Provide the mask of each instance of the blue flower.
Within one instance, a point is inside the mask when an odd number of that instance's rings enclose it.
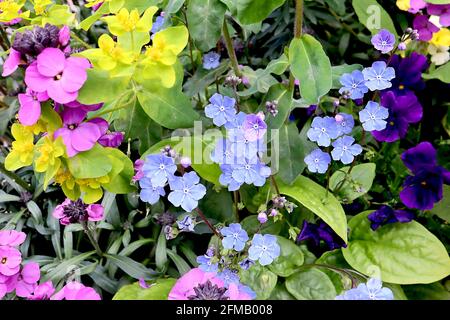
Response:
[[[229,285],[233,283],[237,285],[241,284],[239,283],[240,279],[236,272],[233,271],[229,269],[226,268],[216,276],[224,282],[224,286],[228,288]]]
[[[327,116],[323,118],[319,117],[315,117],[310,128],[307,133],[308,138],[313,142],[317,142],[319,146],[328,147],[331,143],[331,139],[335,139],[339,136],[339,131],[338,126],[335,119]]]
[[[227,130],[235,129],[237,130],[241,130],[246,119],[247,115],[247,114],[241,111],[230,121],[228,122],[224,125]]]
[[[150,179],[153,186],[158,187],[164,187],[167,181],[169,181],[173,178],[175,173],[177,169],[173,158],[167,156],[162,154],[155,154],[153,155],[148,155],[145,160],[143,167],[144,176]]]
[[[271,174],[271,169],[264,164],[257,160],[256,162],[246,158],[242,158],[242,162],[234,166],[233,165],[232,177],[236,182],[241,183],[252,184],[259,187],[263,186],[265,184],[266,180]]]
[[[252,243],[248,251],[249,259],[254,261],[258,261],[263,266],[271,264],[280,254],[280,246],[278,245],[276,236],[268,234],[263,235],[259,234],[255,234],[252,240]]]
[[[181,206],[185,211],[190,212],[194,210],[198,205],[198,200],[202,199],[206,193],[206,187],[199,183],[200,179],[194,171],[187,173],[182,177],[175,177],[169,182],[170,188],[173,191],[169,194],[168,199],[173,205],[177,207]]]
[[[203,68],[207,70],[216,69],[220,64],[220,56],[218,53],[211,51],[203,56]]]
[[[352,115],[344,113],[340,113],[335,116],[336,123],[338,124],[339,136],[346,134],[350,134],[352,132],[354,125],[354,119]]]
[[[139,184],[142,189],[140,193],[140,199],[143,201],[148,203],[152,205],[158,202],[161,196],[165,196],[165,191],[163,187],[161,187],[153,186],[150,179],[145,177],[140,180],[139,179]]]
[[[159,15],[161,16],[156,17],[156,18],[152,26],[151,33],[155,34],[156,33],[162,30],[165,22],[164,14]]]
[[[205,112],[206,116],[213,119],[213,123],[217,126],[221,126],[228,122],[233,121],[236,113],[235,104],[235,99],[215,93],[209,100],[212,103],[205,107]]]
[[[201,256],[198,256],[196,260],[199,265],[198,267],[203,271],[206,272],[212,272],[214,273],[218,271],[218,263],[212,263],[212,257],[205,255]]]
[[[232,176],[233,171],[233,167],[230,165],[225,164],[220,166],[222,173],[219,178],[219,181],[221,185],[228,186],[228,191],[238,191],[243,183],[240,183],[235,180]]]
[[[316,172],[321,174],[325,173],[328,169],[328,167],[331,162],[331,158],[329,154],[322,151],[318,148],[313,151],[307,156],[306,156],[304,160],[307,165],[308,165],[308,169],[309,171],[314,173]]]
[[[381,280],[374,278],[370,278],[366,284],[358,284],[357,288],[351,289],[336,297],[336,300],[394,300],[393,292],[389,288],[383,287]]]
[[[350,93],[350,98],[354,100],[363,98],[365,93],[367,93],[369,89],[366,87],[364,76],[362,72],[358,70],[354,70],[351,74],[349,73],[343,74],[340,79],[340,83],[344,86],[339,90],[340,95],[346,92]]]
[[[228,130],[229,141],[232,143],[231,149],[232,147],[233,152],[236,156],[236,160],[235,164],[241,163],[241,158],[246,158],[253,161],[255,163],[258,158],[258,152],[265,152],[267,149],[264,139],[252,141],[248,140],[245,136],[245,131],[237,129]]]
[[[333,160],[340,160],[344,164],[349,164],[353,161],[355,156],[359,155],[362,151],[362,147],[358,144],[353,144],[356,140],[350,136],[345,136],[338,139],[332,143],[334,148],[331,153]]]
[[[251,260],[247,258],[243,259],[243,260],[239,262],[239,266],[244,270],[248,270],[250,267],[254,265],[254,261]]]
[[[380,51],[384,54],[388,53],[393,50],[396,42],[395,36],[387,30],[386,29],[382,29],[377,34],[372,37],[371,41],[375,48]]]
[[[178,220],[177,222],[178,228],[180,231],[189,232],[193,232],[194,230],[195,224],[191,216],[189,215],[185,215],[182,220]]]
[[[395,71],[393,67],[388,67],[384,61],[378,61],[373,63],[372,67],[368,68],[365,68],[362,72],[366,81],[366,86],[372,91],[379,90],[383,90],[392,87],[392,83],[390,81],[395,78]]]
[[[238,287],[239,292],[243,292],[249,295],[252,300],[256,299],[257,295],[256,294],[250,287],[240,284]]]
[[[242,229],[241,225],[237,223],[233,223],[226,227],[222,228],[220,231],[223,236],[222,243],[225,249],[233,249],[239,252],[243,250],[249,237],[246,231]]]
[[[389,110],[375,102],[369,101],[365,108],[359,112],[359,117],[365,131],[380,131],[385,129],[387,124],[386,120],[389,116]]]
[[[216,145],[215,149],[211,152],[211,156],[210,157],[213,162],[220,164],[236,164],[238,160],[238,156],[236,154],[236,147],[233,143],[228,140],[224,139],[219,139],[216,144]]]

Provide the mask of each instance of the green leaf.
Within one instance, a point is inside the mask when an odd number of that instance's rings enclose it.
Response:
[[[281,221],[273,222],[273,220],[268,220],[265,224],[261,225],[257,218],[257,215],[250,215],[242,220],[241,222],[242,228],[246,230],[249,234],[250,235],[258,233],[265,234],[271,234],[275,235],[279,234],[281,230],[282,225]]]
[[[78,179],[97,178],[102,177],[108,174],[113,168],[112,163],[105,148],[101,147],[100,145],[96,144],[91,150],[79,153],[75,156],[67,160],[68,167],[73,176]]]
[[[286,121],[290,114],[292,107],[292,92],[287,90],[286,87],[281,84],[278,84],[271,87],[264,98],[262,103],[259,108],[260,111],[266,111],[266,101],[278,101],[278,113],[275,117],[269,116],[265,119],[268,127],[269,133],[271,129],[280,129]]]
[[[215,47],[221,35],[221,29],[223,24],[226,7],[220,0],[190,0],[186,12],[190,34],[196,45],[201,51],[205,52]]]
[[[294,273],[304,262],[304,256],[302,250],[293,242],[283,237],[277,236],[277,241],[281,249],[281,254],[268,268],[273,272],[279,276],[284,277],[288,277]]]
[[[354,64],[350,65],[345,64],[343,65],[337,66],[333,66],[332,69],[332,89],[340,89],[342,86],[341,82],[340,84],[340,79],[343,74],[347,73],[351,73],[356,70],[362,70],[363,66],[358,64]]]
[[[162,229],[158,238],[157,244],[155,252],[155,261],[156,265],[159,270],[163,270],[168,260],[167,257],[166,238],[163,230]]]
[[[445,300],[450,301],[450,292],[440,283],[436,282],[431,284],[423,284],[403,286],[403,290],[404,290],[408,299],[413,300]]]
[[[386,225],[373,232],[370,227],[370,222],[367,217],[372,211],[366,211],[352,218],[349,223],[350,233],[348,247],[342,250],[346,261],[356,270],[367,275],[374,275],[381,276],[382,281],[399,284],[407,284],[430,283],[440,280],[450,274],[450,259],[446,250],[442,243],[422,225],[415,221],[408,223],[397,223]]]
[[[126,194],[132,192],[136,190],[135,186],[130,184],[133,176],[134,176],[134,169],[133,162],[123,153],[120,150],[112,148],[106,148],[107,152],[109,153],[109,157],[113,165],[113,169],[111,174],[112,178],[108,184],[103,185],[105,189],[112,193],[119,194]],[[120,170],[115,171],[116,168]]]
[[[448,0],[424,0],[425,2],[433,4],[450,4],[450,1]]]
[[[448,185],[444,185],[443,188],[443,199],[435,205],[433,209],[432,208],[431,213],[436,215],[442,219],[448,222],[450,222],[450,186]]]
[[[432,71],[428,74],[422,74],[423,79],[437,79],[441,81],[446,83],[450,83],[450,63],[446,63],[446,64]]]
[[[208,217],[224,223],[233,221],[233,204],[232,193],[231,193],[224,189],[217,191],[213,188],[208,188],[206,195],[204,197],[200,203],[200,209],[204,212],[206,212]]]
[[[313,38],[312,36],[305,34],[301,38],[292,40],[289,49],[289,59],[291,66],[291,70],[293,74],[300,82],[300,90],[302,98],[311,104],[315,104],[319,102],[320,98],[329,92],[332,86],[332,72],[330,60],[324,51],[320,42]]]
[[[58,264],[44,275],[42,276],[41,281],[43,282],[51,280],[55,283],[59,281],[64,278],[67,274],[68,270],[73,269],[74,266],[78,266],[82,261],[84,261],[95,253],[95,251],[91,251],[76,256],[72,258],[66,260],[58,261]]]
[[[376,34],[380,29],[386,29],[395,35],[396,39],[398,39],[398,35],[396,31],[395,26],[391,18],[384,8],[375,0],[353,0],[352,3],[354,9],[360,21],[366,28],[370,30],[372,34]]]
[[[143,265],[128,257],[114,254],[104,254],[104,257],[113,264],[119,268],[130,276],[136,279],[144,278],[145,280],[149,280],[154,279],[157,273],[151,269],[147,268]]]
[[[168,3],[163,11],[169,14],[172,14],[178,12],[181,8],[185,2],[185,0],[169,0]]]
[[[274,10],[283,5],[286,0],[273,0],[269,1],[265,0],[236,0],[235,4],[237,11],[237,16],[239,20],[242,24],[253,24],[261,21],[267,18]]]
[[[277,285],[273,291],[272,292],[270,298],[269,296],[269,300],[296,300],[287,290],[284,284],[277,284]]]
[[[286,287],[289,293],[293,295],[298,300],[334,300],[337,294],[333,284],[326,274],[319,270],[314,268],[311,268],[297,272],[286,279]]]
[[[143,109],[148,115],[152,119],[164,127],[171,129],[188,128],[193,127],[194,121],[199,120],[199,115],[195,112],[189,99],[181,92],[176,88],[168,89],[161,87],[153,90],[147,90],[139,91],[137,94],[139,101]]]
[[[344,167],[334,173],[330,179],[330,188],[342,202],[349,203],[368,192],[371,188],[376,174],[376,165],[373,163],[366,163],[354,166],[350,174],[348,176],[349,167]]]
[[[221,64],[217,69],[207,70],[203,68],[198,68],[193,76],[187,80],[183,87],[184,91],[187,96],[192,97],[204,91],[207,87],[215,82],[215,80],[228,70],[230,62],[226,61],[221,63]]]
[[[277,275],[266,268],[258,264],[256,264],[249,269],[241,272],[241,282],[244,284],[249,286],[256,294],[258,300],[265,300],[269,298],[271,294],[277,283]]]
[[[192,269],[191,268],[183,258],[182,258],[172,250],[167,250],[167,254],[172,261],[173,261],[177,268],[181,276],[190,271]]]
[[[279,150],[279,170],[278,175],[283,182],[290,184],[302,173],[306,166],[304,161],[305,155],[305,149],[296,125],[294,122],[281,127],[279,133],[278,141],[280,141]]]
[[[293,183],[292,185],[287,185],[279,181],[279,187],[280,193],[292,197],[317,215],[329,225],[346,243],[347,241],[347,222],[344,210],[339,202],[331,193],[310,179],[300,175]]]
[[[155,283],[151,284],[151,287],[146,289],[142,288],[137,282],[129,285],[123,286],[114,296],[111,300],[167,300],[169,294],[177,279],[167,278],[169,279],[158,279]]]
[[[77,101],[84,104],[89,105],[100,103],[105,103],[117,99],[126,89],[129,83],[130,79],[129,77],[123,77],[111,78],[108,73],[108,72],[96,69],[87,69],[88,76],[87,80],[79,92]]]

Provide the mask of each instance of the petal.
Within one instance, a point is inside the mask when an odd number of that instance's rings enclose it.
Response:
[[[32,97],[25,94],[19,94],[18,97],[21,106],[19,110],[18,117],[19,115],[19,120],[23,125],[30,126],[34,125],[38,120],[41,114],[41,106],[39,102]]]
[[[80,151],[86,151],[91,149],[95,145],[99,138],[100,138],[101,134],[100,130],[98,126],[92,123],[81,123],[76,129],[72,131],[72,145],[75,150]]]
[[[56,102],[63,104],[71,102],[77,99],[78,95],[78,92],[68,92],[62,88],[62,81],[55,81],[51,80],[48,84],[47,90],[48,96]]]
[[[10,75],[16,71],[18,67],[21,62],[21,53],[11,48],[10,53],[8,57],[5,61],[3,65],[3,72],[1,76],[6,77]]]
[[[56,48],[47,48],[42,51],[37,58],[37,69],[40,74],[47,77],[54,77],[59,74],[65,69],[66,59],[64,53],[60,50]]]
[[[26,69],[25,76],[25,82],[28,87],[32,90],[38,92],[45,92],[50,83],[53,82],[53,78],[47,77],[44,76],[40,74],[37,68],[37,62],[35,61]]]
[[[86,69],[81,68],[76,65],[68,64],[65,69],[60,80],[62,86],[65,91],[72,92],[78,91],[83,85],[87,79],[87,74]]]

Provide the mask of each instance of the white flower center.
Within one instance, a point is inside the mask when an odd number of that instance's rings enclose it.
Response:
[[[220,106],[219,110],[222,112],[226,109],[225,108],[224,106]]]
[[[161,169],[159,170],[164,170],[165,169],[165,165],[164,164],[160,164],[159,168]]]

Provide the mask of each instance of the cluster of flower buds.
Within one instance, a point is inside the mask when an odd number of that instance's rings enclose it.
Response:
[[[239,77],[235,75],[230,75],[225,78],[225,85],[227,85],[231,87],[235,87],[242,83],[242,79]]]
[[[271,115],[275,117],[278,113],[278,101],[276,100],[272,100],[274,101],[267,101],[266,104],[266,108],[267,112],[271,114]]]

